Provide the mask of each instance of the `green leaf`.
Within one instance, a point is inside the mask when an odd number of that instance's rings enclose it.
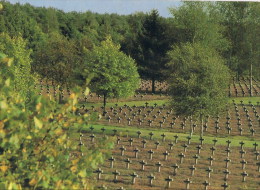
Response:
[[[36,117],[34,117],[34,120],[36,128],[41,129],[43,125],[41,121]]]

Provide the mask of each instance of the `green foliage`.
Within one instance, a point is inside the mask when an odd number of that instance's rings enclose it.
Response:
[[[81,116],[75,115],[77,99],[77,95],[72,94],[66,104],[61,106],[47,99],[32,93],[31,100],[26,108],[24,108],[24,98],[19,93],[15,93],[12,85],[15,81],[17,77],[15,71],[16,63],[9,59],[4,54],[0,54],[0,92],[0,154],[0,188],[3,189],[64,189],[93,189],[87,178],[98,164],[104,161],[104,156],[108,154],[108,150],[111,146],[107,139],[103,139],[91,149],[83,148],[84,156],[80,154],[77,142],[70,138],[72,134],[69,129],[75,127],[84,127],[88,121],[88,115]],[[77,153],[78,156],[72,158],[71,153]],[[101,146],[104,151],[99,151]],[[4,71],[9,70],[8,74]]]
[[[259,33],[260,29],[260,4],[255,2],[218,2],[216,8],[221,16],[221,24],[226,28],[225,33],[226,38],[231,42],[232,46],[230,50],[226,52],[225,56],[228,62],[229,67],[236,73],[236,76],[248,75],[250,71],[250,64],[254,65],[253,66],[253,75],[255,78],[259,78],[260,68],[259,59],[260,61],[260,37]]]
[[[142,78],[147,78],[153,81],[152,87],[152,91],[155,92],[155,86],[154,84],[155,80],[161,80],[165,79],[164,70],[165,72],[166,57],[166,53],[170,48],[171,42],[169,36],[167,36],[167,32],[169,28],[169,25],[167,25],[165,19],[159,16],[158,10],[152,10],[149,14],[145,15],[133,15],[133,19],[140,20],[139,22],[135,21],[135,22],[131,21],[135,28],[132,29],[136,32],[130,36],[134,38],[129,39],[125,42],[129,43],[124,47],[126,52],[130,54],[136,61],[138,65],[138,70]]]
[[[114,44],[110,38],[106,39],[108,40],[103,41],[99,47],[95,46],[92,51],[88,51],[86,56],[86,60],[85,64],[86,68],[89,72],[95,74],[91,81],[90,86],[91,89],[99,94],[104,94],[105,98],[110,97],[120,98],[121,97],[127,97],[133,95],[135,90],[139,87],[139,75],[137,71],[137,68],[133,59],[127,56],[119,50],[120,46]]]
[[[50,33],[46,39],[42,41],[37,45],[36,50],[34,54],[33,71],[37,72],[43,76],[53,80],[61,84],[68,83],[70,82],[71,74],[74,67],[76,67],[78,59],[77,58],[77,52],[73,42],[68,40],[63,36],[57,33]]]
[[[197,115],[201,114],[205,116],[207,114],[214,114],[220,111],[225,105],[227,101],[226,97],[229,81],[229,73],[228,69],[224,64],[223,59],[218,55],[216,51],[198,44],[192,44],[189,43],[178,46],[174,46],[172,50],[168,53],[170,60],[168,64],[170,71],[173,73],[169,80],[170,88],[170,94],[172,97],[172,104],[175,109],[177,114],[192,115]]]
[[[8,56],[13,58],[13,67],[10,67],[9,69],[2,73],[3,76],[7,78],[10,73],[14,73],[15,77],[13,82],[12,85],[14,95],[15,95],[19,92],[20,95],[24,98],[25,98],[26,102],[30,101],[30,95],[32,88],[31,88],[34,81],[34,79],[31,74],[31,64],[30,66],[31,61],[30,54],[31,56],[31,51],[26,48],[27,43],[26,42],[22,37],[15,37],[11,38],[8,34],[2,33],[0,35],[0,52],[2,52]]]
[[[219,15],[214,12],[214,8],[213,3],[207,2],[184,2],[183,6],[176,8],[171,8],[170,11],[173,16],[173,23],[176,27],[179,32],[176,34],[179,42],[184,43],[188,42],[193,43],[199,43],[204,45],[215,49],[219,52],[225,51],[229,48],[229,44],[227,40],[223,37],[224,27],[220,25],[219,21],[220,19]]]

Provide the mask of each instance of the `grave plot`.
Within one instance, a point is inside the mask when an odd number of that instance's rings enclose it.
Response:
[[[71,87],[65,86],[67,85],[61,86],[59,86],[53,82],[47,82],[43,80],[41,80],[39,84],[34,86],[34,87],[37,91],[39,95],[50,96],[52,96],[52,98],[56,99],[60,98],[62,100],[66,99],[72,92],[70,88]],[[140,93],[138,90],[135,95],[131,97],[124,99],[120,99],[120,101],[133,101],[154,100],[162,100],[167,99],[169,98],[167,94],[165,93],[159,92],[155,94],[151,93],[144,92]],[[103,103],[103,95],[99,95],[95,93],[89,93],[89,95],[85,96],[83,91],[82,94],[79,98],[79,102],[86,103],[86,102],[91,103]],[[118,102],[118,99],[109,98],[109,102]]]
[[[95,142],[107,135],[114,136],[114,140],[115,146],[110,157],[105,160],[103,164],[93,171],[92,181],[96,181],[97,187],[101,189],[175,189],[177,190],[190,189],[196,190],[201,189],[256,189],[260,186],[260,165],[258,144],[252,142],[249,146],[242,141],[238,144],[234,144],[230,139],[220,145],[217,138],[206,144],[201,140],[194,137],[185,140],[162,134],[160,138],[151,136],[148,134],[140,134],[137,130],[135,135],[124,134],[117,130],[107,131],[103,128],[99,131],[92,128],[89,130],[82,131],[81,141],[84,146],[94,146]]]
[[[236,97],[243,97],[250,96],[250,81],[249,77],[246,78],[242,77],[237,80],[233,79],[233,80],[229,88],[229,96]],[[260,82],[258,80],[254,79],[252,81],[252,95],[255,96],[260,96]]]
[[[126,105],[120,107],[116,105],[113,107],[107,108],[102,117],[103,109],[102,107],[96,107],[86,108],[84,105],[79,108],[82,114],[86,112],[90,113],[95,112],[99,113],[99,118],[96,123],[107,125],[136,127],[141,128],[163,130],[173,132],[190,134],[191,132],[198,135],[201,131],[201,123],[195,120],[191,117],[179,117],[174,114],[172,109],[167,107],[166,105],[158,106],[157,104],[150,106],[147,102],[145,105],[140,107],[134,106],[131,107]],[[260,119],[259,115],[260,111],[260,106],[246,105],[242,102],[239,104],[233,103],[226,112],[226,114],[217,116],[210,116],[206,117],[203,127],[204,134],[212,136],[245,136],[249,138],[260,138]]]
[[[140,86],[138,90],[138,91],[142,92],[151,93],[152,91],[152,81],[150,80],[146,80],[142,79],[141,82]],[[155,91],[160,93],[167,93],[168,87],[168,85],[166,81],[155,81]]]
[[[120,99],[123,101],[149,100],[157,100],[162,99],[169,98],[167,91],[169,86],[166,81],[155,81],[155,88],[156,92],[154,95],[152,92],[152,84],[151,80],[146,80],[142,79],[139,89],[137,89],[136,94],[132,97],[125,99]],[[70,95],[72,93],[69,87],[65,85],[60,88],[54,81],[46,79],[41,79],[37,85],[35,85],[35,89],[39,90],[39,95],[44,95],[48,96],[51,95],[57,99],[60,93],[60,98],[63,99]],[[229,88],[229,97],[245,97],[250,96],[250,79],[241,77],[238,81],[233,80]],[[95,102],[95,103],[103,101],[103,96],[95,93],[91,93],[86,97],[83,92],[81,97],[79,97],[80,102]],[[260,82],[253,78],[253,96],[260,96]],[[114,102],[118,101],[118,99],[110,99],[110,102]]]

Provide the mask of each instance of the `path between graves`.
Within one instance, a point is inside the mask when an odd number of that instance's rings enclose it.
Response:
[[[166,140],[172,139],[173,140],[175,135],[178,135],[179,140],[183,141],[186,140],[189,135],[190,134],[180,133],[176,133],[170,132],[166,130],[160,129],[156,130],[154,129],[152,130],[139,128],[134,126],[127,126],[121,127],[123,126],[117,127],[119,126],[103,125],[93,124],[93,132],[96,133],[102,133],[102,128],[106,128],[105,133],[108,134],[114,134],[113,130],[116,129],[117,131],[117,135],[123,136],[128,134],[128,135],[133,137],[137,136],[137,131],[139,131],[142,133],[141,138],[149,139],[150,138],[149,133],[153,132],[153,139],[159,139],[163,138],[160,136],[164,133],[166,136]],[[225,136],[221,137],[209,136],[203,136],[204,140],[203,144],[212,144],[212,139],[217,139],[219,145],[225,145],[227,140],[231,140],[231,146],[240,146],[239,142],[243,141],[245,143],[245,147],[252,147],[255,142],[259,144],[260,144],[260,140],[254,140],[254,138],[245,137],[237,136]],[[194,142],[200,142],[200,136],[198,135],[192,135],[192,137],[191,141]],[[85,132],[90,132],[90,131],[89,127],[85,128],[81,128],[82,132],[87,131]]]

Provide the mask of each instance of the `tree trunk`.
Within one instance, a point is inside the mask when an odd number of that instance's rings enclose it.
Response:
[[[103,115],[105,115],[106,107],[106,101],[107,97],[106,93],[104,93],[103,106],[104,107],[103,111]]]
[[[201,132],[200,136],[203,137],[203,119],[202,114],[200,120],[201,118]]]
[[[192,119],[192,116],[190,116],[190,137],[192,137],[193,133]]]
[[[152,93],[155,93],[155,80],[156,79],[152,78]]]
[[[253,96],[253,92],[251,91],[253,90],[252,87],[253,89],[252,80],[252,64],[251,62],[250,69],[250,96],[252,97]]]

